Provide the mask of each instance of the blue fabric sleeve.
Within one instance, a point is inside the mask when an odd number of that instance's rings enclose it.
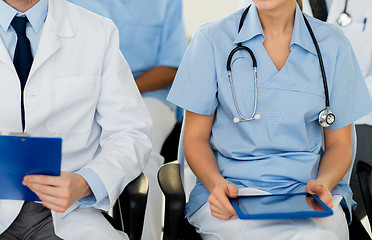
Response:
[[[207,115],[212,115],[215,111],[218,104],[217,95],[217,80],[214,57],[214,51],[212,43],[203,32],[199,29],[195,33],[193,38],[182,60],[176,76],[169,94],[167,100],[186,110],[200,114]]]
[[[165,18],[162,30],[160,47],[158,55],[157,65],[174,67],[178,67],[180,63],[188,43],[182,15],[182,0],[172,0],[168,1]]]
[[[354,122],[372,111],[372,102],[363,77],[350,43],[347,40],[339,49],[333,82],[332,86],[328,86],[330,90],[330,108],[335,115],[336,119],[334,124],[329,127],[331,129],[335,129],[342,128]]]
[[[86,181],[90,187],[93,193],[90,195],[79,200],[80,203],[82,207],[89,207],[95,205],[103,205],[107,200],[107,204],[109,204],[109,200],[107,191],[103,183],[99,177],[92,169],[88,168],[84,168],[74,173],[76,173],[82,176]]]

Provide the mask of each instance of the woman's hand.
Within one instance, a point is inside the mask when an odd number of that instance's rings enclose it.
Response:
[[[311,194],[318,196],[328,207],[333,208],[332,195],[330,191],[325,184],[318,180],[311,180],[307,183],[306,187],[306,191]]]
[[[216,217],[220,219],[227,220],[231,218],[232,216],[236,216],[237,215],[228,198],[236,198],[238,195],[238,189],[236,185],[232,184],[230,184],[226,182],[227,183],[223,183],[216,185],[214,189],[212,190],[210,195],[208,199],[210,206],[212,216]]]

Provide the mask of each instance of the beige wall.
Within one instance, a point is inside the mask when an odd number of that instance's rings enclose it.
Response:
[[[183,0],[184,16],[185,25],[187,34],[189,38],[193,35],[192,34],[197,26],[203,23],[209,22],[223,17],[237,10],[239,2],[239,0]]]

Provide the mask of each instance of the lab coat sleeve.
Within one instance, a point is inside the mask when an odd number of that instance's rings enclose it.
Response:
[[[342,128],[354,122],[358,119],[372,111],[372,104],[371,99],[360,69],[350,43],[345,38],[345,43],[341,45],[338,50],[337,60],[335,69],[334,78],[330,87],[330,108],[335,115],[336,119],[334,124],[329,127],[331,129],[335,129]]]
[[[102,129],[100,140],[101,152],[84,168],[91,168],[100,178],[106,188],[109,200],[109,204],[96,203],[95,207],[105,210],[109,210],[113,205],[125,186],[139,175],[143,171],[144,167],[148,160],[151,149],[151,142],[150,138],[151,126],[151,119],[148,113],[137,88],[128,65],[121,53],[119,49],[119,36],[117,28],[110,22],[107,27],[108,33],[106,49],[101,76],[100,95],[97,103],[95,119]]]
[[[75,172],[83,177],[90,187],[92,191],[92,194],[79,200],[79,202],[81,207],[88,207],[93,206],[98,202],[103,206],[108,204],[109,206],[109,201],[108,194],[104,185],[100,178],[92,169],[88,168],[83,168],[76,172]]]
[[[177,105],[182,108],[199,114],[208,115],[212,115],[215,111],[218,105],[217,94],[217,78],[214,55],[213,43],[203,31],[200,27],[195,33],[193,38],[182,60],[169,94],[167,100]]]

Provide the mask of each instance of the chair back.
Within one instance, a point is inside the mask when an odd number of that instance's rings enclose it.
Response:
[[[165,212],[164,219],[163,240],[172,240],[179,239],[180,234],[182,230],[182,222],[184,218],[184,213],[186,201],[185,200],[185,193],[182,184],[180,174],[180,164],[169,163],[163,165],[158,172],[158,181],[161,189],[165,196]]]
[[[352,158],[350,166],[347,172],[343,178],[344,179],[346,183],[350,184],[351,175],[352,171],[355,161],[356,154],[357,148],[357,138],[355,124],[352,124]]]
[[[357,170],[362,196],[365,208],[369,221],[372,230],[372,192],[371,190],[372,184],[371,180],[372,166],[366,162],[362,160],[359,160],[357,164]]]
[[[119,229],[125,232],[128,236],[130,240],[140,240],[142,235],[144,218],[145,214],[146,207],[148,194],[148,180],[145,174],[141,173],[139,176],[127,185],[122,193],[117,200],[113,208],[113,218],[117,226],[119,226]]]
[[[196,177],[189,166],[186,160],[183,149],[183,142],[184,130],[186,118],[186,114],[184,113],[181,130],[178,148],[178,153],[177,160],[180,165],[180,171],[181,179],[185,193],[186,198],[186,202],[188,202],[188,199],[190,194],[196,183]]]

